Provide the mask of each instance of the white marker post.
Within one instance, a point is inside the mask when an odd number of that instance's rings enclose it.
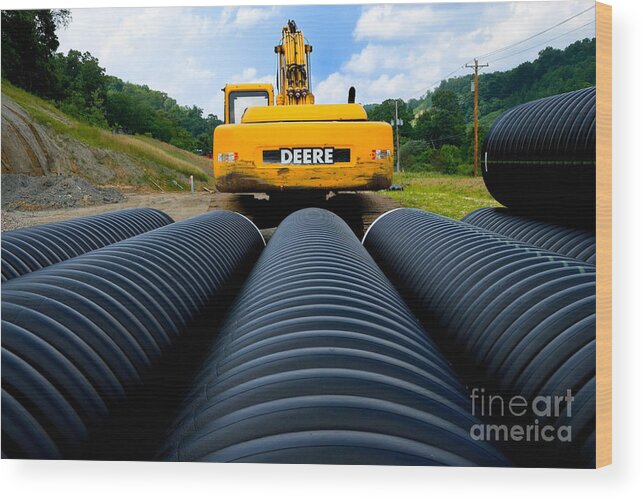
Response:
[[[194,179],[193,175],[190,175],[190,184],[191,192],[193,193],[195,192]]]

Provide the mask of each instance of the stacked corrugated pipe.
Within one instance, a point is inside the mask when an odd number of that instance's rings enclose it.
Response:
[[[595,267],[575,259],[555,254],[452,219],[415,209],[399,209],[384,214],[369,229],[364,239],[364,245],[406,297],[413,310],[432,328],[441,348],[455,365],[459,374],[473,387],[486,390],[486,395],[497,394],[505,403],[516,395],[532,400],[539,398],[575,398],[555,400],[562,406],[557,415],[529,415],[514,419],[517,425],[550,425],[570,433],[552,441],[507,443],[510,454],[519,463],[527,465],[592,465],[594,460],[595,420]],[[513,418],[500,418],[495,424],[510,424]]]
[[[158,210],[147,208],[132,208],[42,225],[28,227],[2,233],[1,244],[2,255],[1,278],[3,282],[105,246],[169,224],[174,221],[168,215]]]
[[[509,209],[481,209],[465,216],[464,221],[537,246],[595,264],[596,90],[594,86],[576,91],[545,98],[519,105],[502,114],[494,123],[486,137],[483,147],[483,176],[486,186],[493,197]]]
[[[508,464],[493,445],[470,438],[470,429],[481,421],[471,415],[469,400],[455,374],[386,277],[340,218],[322,209],[304,209],[283,220],[246,282],[185,403],[161,456],[166,460],[246,462],[468,465],[496,466]]]
[[[483,176],[486,186],[494,198],[507,207],[519,210],[537,211],[557,216],[563,211],[569,213],[593,213],[595,206],[596,136],[596,87],[584,89],[536,100],[515,107],[502,114],[490,128],[482,148]]]
[[[256,226],[240,215],[229,212],[211,212],[162,227],[5,282],[2,287],[2,454],[12,458],[84,458],[92,446],[91,434],[108,421],[113,407],[123,401],[170,348],[185,335],[205,304],[224,294],[232,276],[250,267],[265,244]],[[166,398],[167,394],[160,392],[149,396],[154,399]]]
[[[549,448],[539,463],[546,465],[548,460],[566,465],[593,465],[595,453],[595,296],[596,239],[595,235],[596,117],[596,93],[594,87],[534,101],[518,106],[503,114],[493,125],[483,145],[483,176],[490,193],[507,208],[482,208],[464,216],[463,222],[579,261],[577,265],[563,261],[565,266],[582,271],[582,276],[555,278],[553,282],[542,283],[534,276],[535,288],[526,290],[504,279],[498,282],[507,287],[507,292],[499,295],[509,301],[501,314],[489,303],[488,314],[500,314],[478,338],[489,336],[489,341],[475,340],[467,344],[475,353],[475,360],[489,374],[501,377],[501,388],[510,387],[507,380],[515,380],[514,392],[538,373],[564,361],[556,373],[560,392],[567,386],[575,400],[558,422],[561,426],[570,425],[573,429],[573,443]],[[515,322],[509,327],[524,329],[524,334],[501,333],[510,320]],[[516,290],[526,295],[521,300],[505,298]],[[554,391],[554,382],[548,382],[540,391]],[[504,339],[513,337],[524,339],[513,345]],[[516,362],[513,355],[519,348],[524,350]],[[523,363],[530,356],[534,357],[528,366]],[[530,465],[534,460],[527,456],[524,461]],[[466,326],[450,324],[452,330]],[[582,266],[581,261],[593,267]],[[563,332],[561,324],[568,327]]]
[[[464,217],[462,221],[544,249],[584,261],[592,265],[596,265],[596,240],[594,232],[584,229],[543,221],[535,217],[529,217],[505,208],[489,208],[477,209]]]
[[[595,92],[593,88],[528,103],[508,111],[492,126],[484,146],[483,176],[491,193],[510,209],[482,209],[466,216],[466,223],[411,208],[386,212],[370,227],[361,245],[344,221],[323,209],[305,209],[286,217],[259,258],[230,311],[205,312],[213,302],[231,300],[234,277],[245,276],[265,245],[258,229],[242,215],[215,211],[174,224],[164,213],[145,209],[118,212],[2,234],[2,455],[17,458],[94,458],[90,450],[102,442],[111,445],[109,428],[119,414],[136,413],[137,390],[154,380],[142,403],[186,396],[161,419],[164,425],[176,416],[158,455],[163,460],[493,466],[513,464],[535,466],[593,466],[595,442],[595,248],[591,227],[594,216]],[[155,377],[195,329],[200,317],[208,325],[207,336],[172,368],[192,376],[191,367],[201,367],[187,389],[174,379],[164,385]],[[137,435],[117,458],[151,458],[131,452],[145,440]],[[524,411],[515,413],[515,398],[522,398]]]

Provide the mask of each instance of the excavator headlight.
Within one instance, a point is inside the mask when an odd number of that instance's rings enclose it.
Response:
[[[230,152],[228,153],[218,153],[217,157],[219,162],[222,163],[229,162],[233,162],[237,160],[238,158],[238,153],[236,152]]]
[[[371,153],[371,159],[376,160],[388,159],[391,155],[391,153],[390,149],[373,149]]]

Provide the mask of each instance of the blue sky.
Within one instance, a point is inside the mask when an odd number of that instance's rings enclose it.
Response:
[[[60,51],[77,50],[90,52],[97,57],[107,73],[166,92],[181,104],[199,106],[207,113],[222,114],[222,86],[227,82],[274,81],[275,63],[273,47],[279,40],[282,25],[290,18],[295,19],[314,48],[312,56],[313,91],[318,102],[344,102],[350,85],[356,86],[358,101],[363,103],[380,102],[385,99],[418,97],[454,70],[454,76],[468,74],[461,66],[475,56],[510,47],[480,60],[492,64],[486,71],[505,70],[527,60],[533,60],[544,46],[564,47],[576,40],[595,35],[593,2],[586,0],[570,0],[558,2],[531,2],[343,5],[207,7],[182,8],[170,7],[71,9],[73,20],[67,28],[59,31]],[[523,43],[519,42],[553,26],[586,9],[590,11]]]

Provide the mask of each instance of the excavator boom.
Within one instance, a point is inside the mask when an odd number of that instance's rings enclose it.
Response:
[[[306,44],[303,33],[297,27],[293,20],[289,20],[282,30],[281,43],[274,48],[277,55],[279,71],[278,78],[279,91],[277,97],[277,105],[314,104],[314,97],[310,88],[310,54],[313,50],[312,45]]]

